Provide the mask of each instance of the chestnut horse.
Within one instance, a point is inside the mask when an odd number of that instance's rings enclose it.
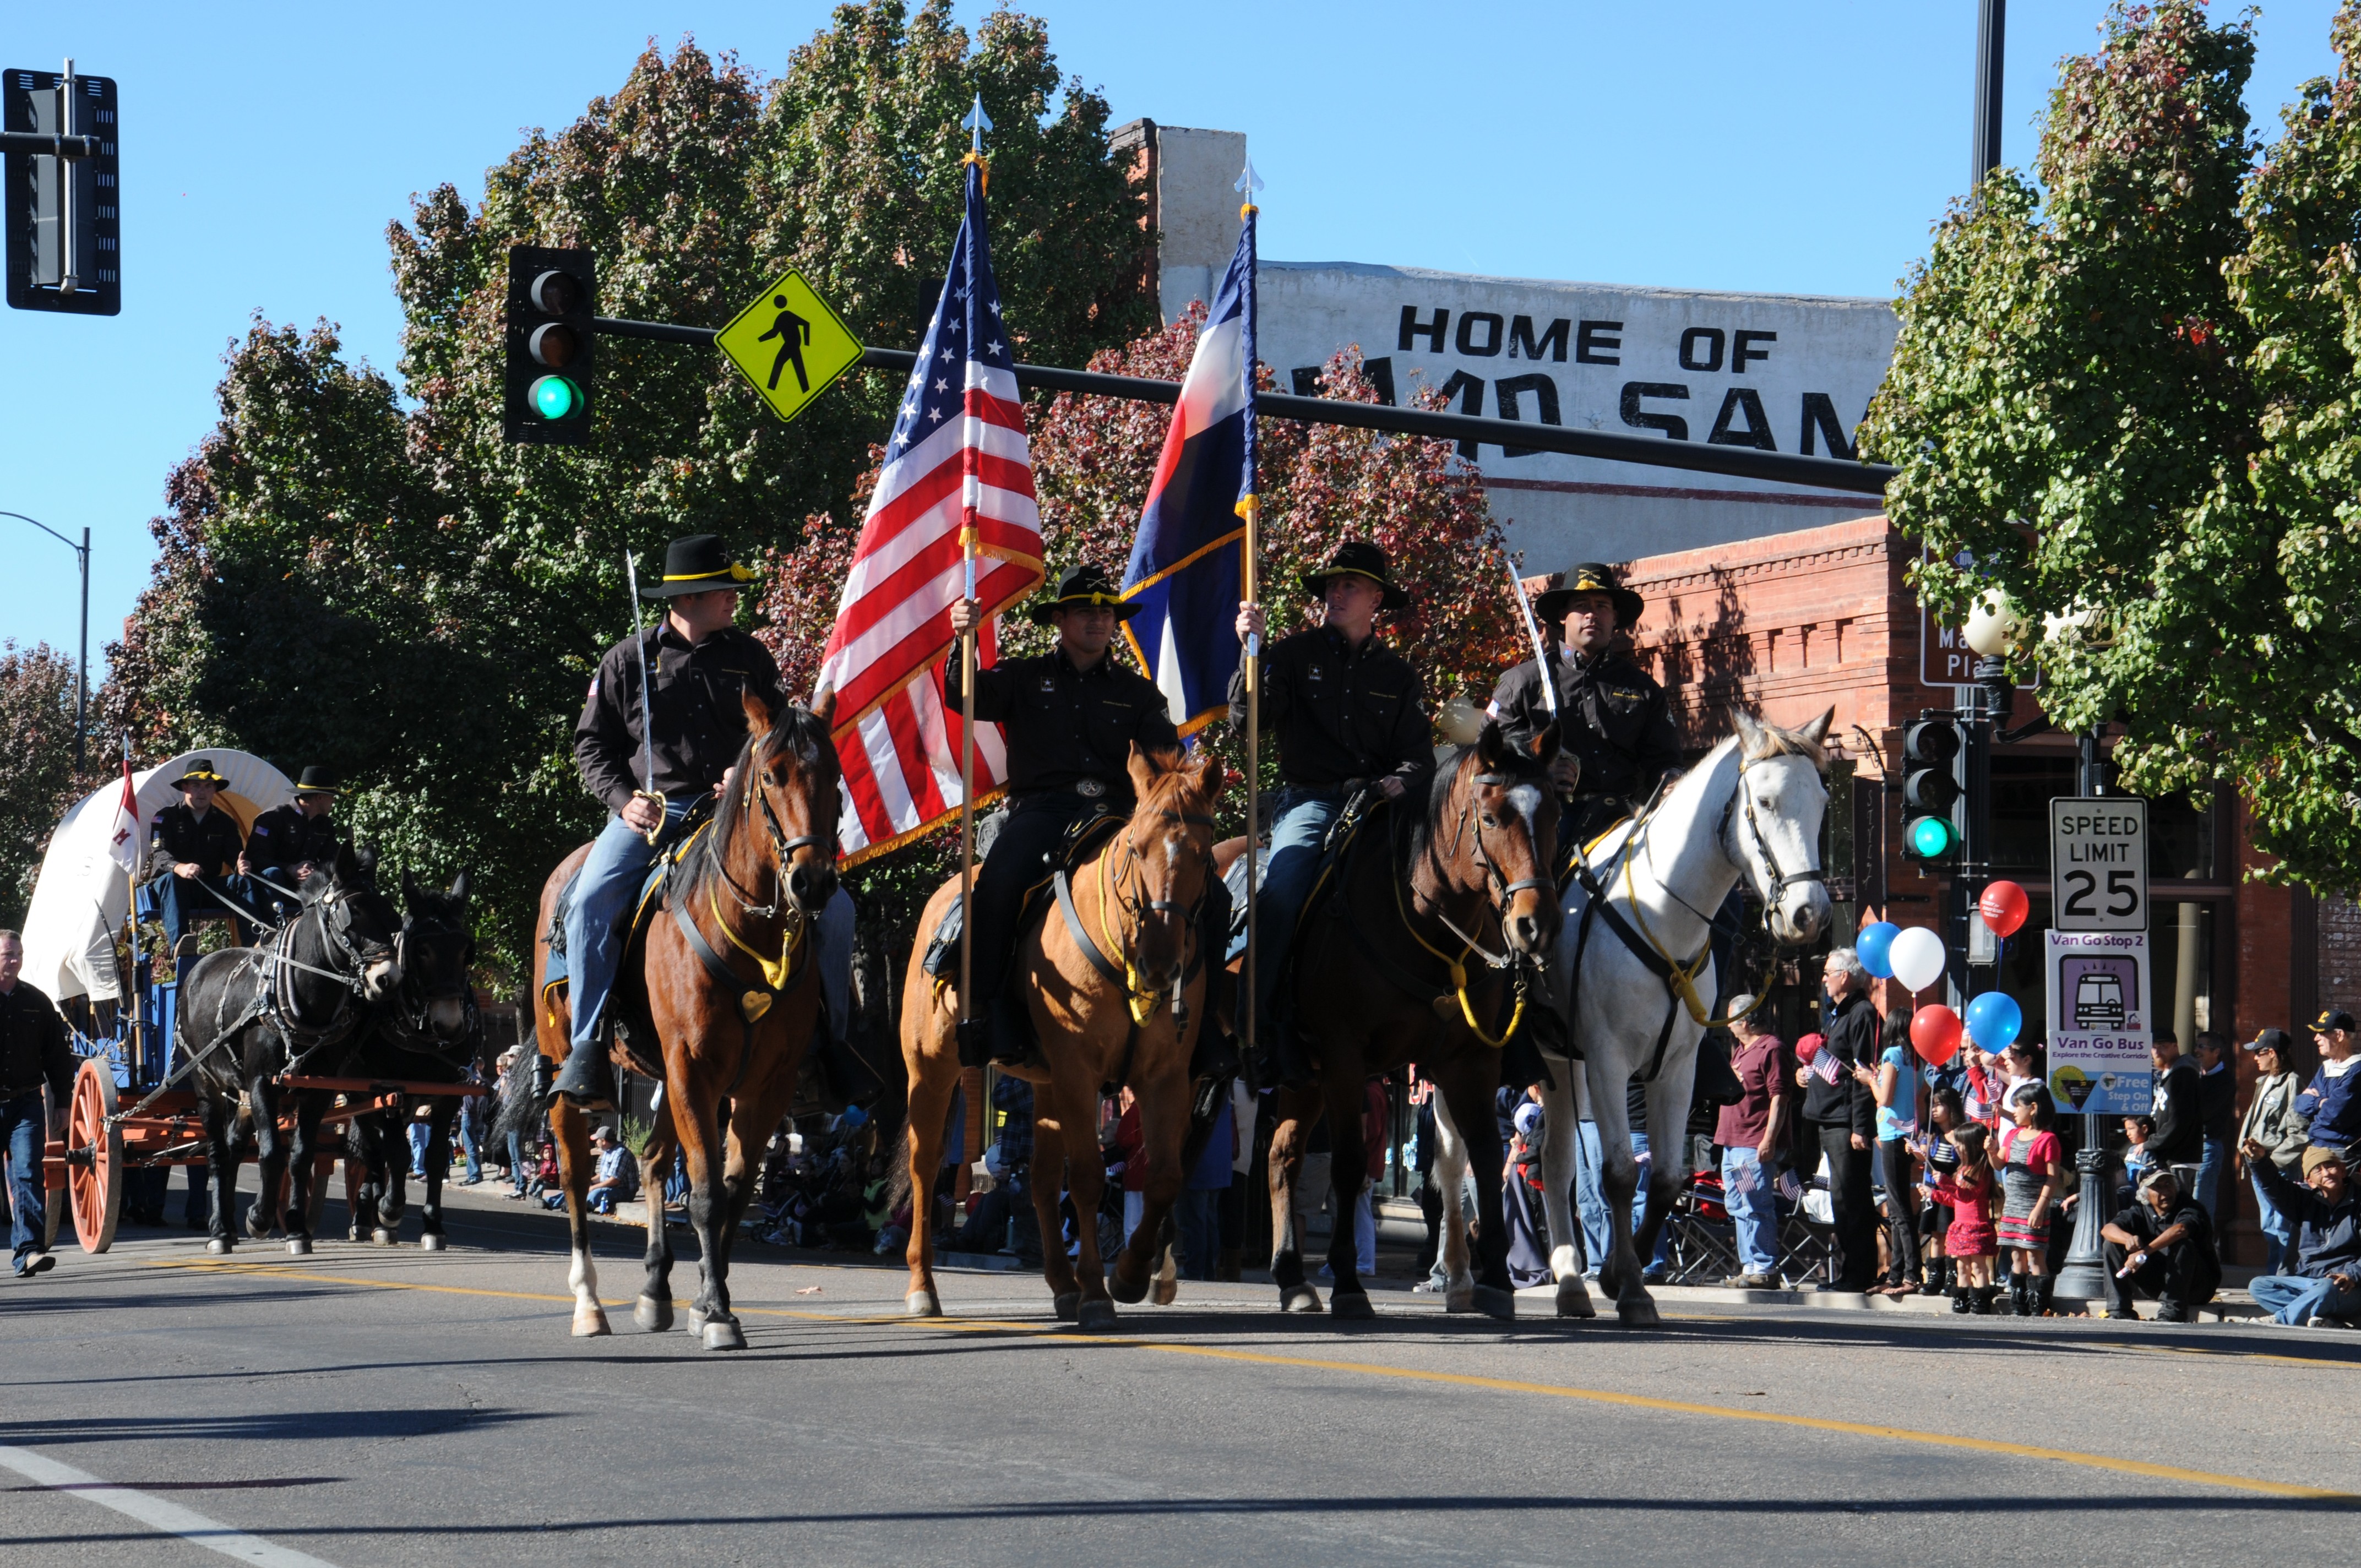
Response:
[[[1134,746],[1128,766],[1139,803],[1126,825],[1090,851],[1071,874],[1071,906],[1086,938],[1055,907],[1019,940],[1011,983],[1024,985],[1043,1064],[1000,1069],[1038,1085],[1030,1192],[1045,1242],[1045,1274],[1058,1314],[1090,1331],[1112,1330],[1116,1321],[1093,1222],[1104,1190],[1096,1132],[1102,1091],[1129,1084],[1140,1108],[1147,1180],[1141,1221],[1115,1262],[1113,1298],[1133,1303],[1146,1297],[1163,1225],[1185,1176],[1180,1157],[1191,1118],[1191,1062],[1199,1031],[1207,1024],[1208,958],[1199,949],[1198,914],[1212,880],[1213,812],[1224,784],[1220,763],[1209,755],[1184,762],[1178,749],[1147,752]],[[906,969],[902,1045],[910,1085],[906,1143],[912,1212],[906,1310],[914,1317],[942,1314],[932,1270],[934,1188],[950,1104],[961,1073],[956,1044],[959,995],[924,972],[922,940]],[[1060,1187],[1070,1188],[1081,1223],[1079,1273],[1058,1241]],[[931,933],[960,895],[955,877],[930,898],[918,928]]]
[[[1493,1106],[1509,1008],[1547,1004],[1540,983],[1528,978],[1547,955],[1559,921],[1550,867],[1556,817],[1547,794],[1547,766],[1559,749],[1554,723],[1522,753],[1488,721],[1474,745],[1445,750],[1433,770],[1359,834],[1343,856],[1326,901],[1308,914],[1296,938],[1292,988],[1295,1025],[1316,1075],[1312,1085],[1281,1091],[1268,1163],[1274,1231],[1273,1277],[1286,1311],[1319,1312],[1320,1296],[1304,1279],[1301,1237],[1295,1235],[1295,1192],[1309,1130],[1324,1114],[1330,1130],[1333,1229],[1328,1261],[1335,1281],[1328,1308],[1336,1318],[1369,1318],[1374,1311],[1358,1275],[1352,1213],[1367,1171],[1361,1110],[1367,1079],[1412,1062],[1438,1090],[1472,1149],[1477,1172],[1498,1171],[1503,1162]],[[1494,1318],[1514,1317],[1499,1181],[1478,1176],[1479,1267],[1473,1305]]]
[[[750,693],[741,699],[750,731],[714,813],[673,872],[666,907],[626,949],[609,1011],[652,1023],[663,1058],[663,1103],[639,1159],[648,1211],[645,1280],[632,1316],[640,1328],[660,1332],[672,1327],[671,1250],[664,1225],[660,1178],[676,1148],[685,1148],[691,1188],[688,1212],[700,1246],[700,1288],[688,1314],[707,1350],[743,1348],[743,1332],[730,1310],[727,1279],[731,1240],[751,1198],[763,1145],[792,1103],[803,1055],[821,1017],[821,988],[813,970],[818,917],[835,889],[840,771],[828,727],[834,694],[823,691],[809,710],[789,705],[774,714]],[[603,1335],[610,1331],[598,1297],[588,1217],[589,1113],[560,1097],[550,1108],[569,1217],[575,1336]],[[585,844],[557,866],[544,888],[535,940],[534,995],[544,996],[548,935],[560,893],[589,851]],[[539,1052],[555,1065],[570,1052],[570,999],[548,997],[535,1012]],[[693,925],[706,953],[694,947],[683,923]]]

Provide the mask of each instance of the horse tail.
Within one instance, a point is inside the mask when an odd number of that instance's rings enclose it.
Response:
[[[499,1082],[500,1107],[486,1139],[493,1148],[504,1147],[510,1134],[519,1134],[531,1142],[542,1110],[534,1065],[542,1059],[537,1050],[520,1050]]]

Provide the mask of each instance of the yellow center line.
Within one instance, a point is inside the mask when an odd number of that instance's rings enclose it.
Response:
[[[2156,1479],[2300,1499],[2361,1501],[2361,1496],[2326,1489],[2037,1445],[1762,1409],[1727,1407],[1561,1385],[1345,1361],[1081,1333],[1069,1329],[977,1319],[915,1319],[903,1315],[851,1315],[794,1310],[733,1307],[735,1312],[858,1326],[890,1324],[915,1328],[994,1333],[1055,1341],[1062,1344],[1135,1349],[1244,1364],[1331,1372],[1573,1400],[1622,1408],[1731,1420],[2065,1464]],[[570,1304],[568,1296],[312,1274],[268,1265],[152,1259],[147,1266],[258,1275],[321,1283]],[[631,1304],[627,1299],[603,1303],[613,1308]]]

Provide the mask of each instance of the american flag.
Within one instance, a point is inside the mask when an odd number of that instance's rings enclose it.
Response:
[[[948,615],[964,589],[961,532],[972,528],[977,546],[975,596],[989,617],[1027,597],[1041,582],[1043,548],[1022,410],[989,258],[981,162],[968,166],[965,212],[942,291],[906,389],[823,662],[818,684],[838,693],[835,736],[843,778],[842,839],[845,864],[856,863],[925,834],[961,807],[960,718],[944,696],[943,661],[954,642]],[[998,728],[978,725],[973,755],[978,802],[997,792],[1005,777],[1005,752]],[[992,663],[997,640],[988,620],[977,638],[979,664]]]

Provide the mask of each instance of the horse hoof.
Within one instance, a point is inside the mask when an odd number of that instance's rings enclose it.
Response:
[[[1514,1291],[1478,1284],[1473,1291],[1473,1302],[1476,1311],[1499,1321],[1513,1321],[1516,1315]]]
[[[206,1251],[209,1255],[229,1255],[233,1250],[233,1244],[227,1238],[213,1237],[206,1242]]]
[[[633,1320],[637,1327],[648,1332],[665,1332],[673,1327],[674,1310],[671,1300],[642,1294],[635,1303]]]
[[[1078,1290],[1055,1294],[1053,1304],[1055,1314],[1060,1321],[1072,1321],[1077,1320],[1081,1298]]]
[[[1316,1290],[1307,1284],[1299,1284],[1282,1289],[1282,1310],[1289,1313],[1306,1314],[1319,1314],[1323,1310],[1322,1301]]]
[[[1118,1318],[1113,1302],[1103,1299],[1093,1299],[1079,1304],[1076,1321],[1078,1326],[1083,1332],[1103,1332],[1114,1331],[1118,1326]]]
[[[1565,1318],[1587,1320],[1596,1318],[1596,1309],[1580,1277],[1575,1276],[1559,1281],[1556,1296],[1556,1315]]]
[[[1662,1322],[1657,1308],[1653,1299],[1643,1295],[1630,1300],[1618,1300],[1617,1307],[1619,1319],[1625,1326],[1657,1326]]]
[[[746,1342],[738,1323],[734,1320],[715,1318],[708,1321],[701,1331],[703,1348],[708,1351],[741,1350],[746,1348]]]
[[[611,1331],[608,1319],[602,1309],[594,1305],[577,1307],[571,1331],[573,1337],[599,1337],[610,1334]]]
[[[285,1245],[288,1255],[291,1256],[303,1256],[311,1255],[313,1251],[313,1244],[309,1238],[302,1237],[288,1238]]]
[[[1117,1300],[1128,1305],[1137,1304],[1147,1298],[1151,1282],[1150,1278],[1144,1277],[1136,1284],[1126,1279],[1120,1267],[1111,1271],[1107,1283],[1110,1294]]]
[[[426,1252],[439,1252],[446,1249],[446,1237],[439,1234],[426,1234],[422,1235],[420,1249]]]
[[[381,1226],[373,1229],[371,1233],[371,1240],[374,1245],[390,1247],[399,1245],[399,1238],[397,1233]]]
[[[1170,1306],[1178,1297],[1177,1278],[1159,1274],[1153,1280],[1152,1299],[1155,1304],[1160,1306]]]
[[[1470,1284],[1464,1286],[1445,1286],[1445,1310],[1450,1313],[1465,1313],[1476,1310],[1474,1287]]]
[[[688,1332],[701,1334],[709,1321],[708,1315],[700,1309],[692,1304],[686,1311],[686,1324]]]
[[[1367,1293],[1338,1290],[1332,1293],[1328,1310],[1333,1318],[1342,1320],[1371,1320],[1377,1315]]]
[[[906,1297],[906,1315],[914,1318],[935,1318],[944,1315],[936,1292],[930,1289],[922,1288],[910,1291]]]

